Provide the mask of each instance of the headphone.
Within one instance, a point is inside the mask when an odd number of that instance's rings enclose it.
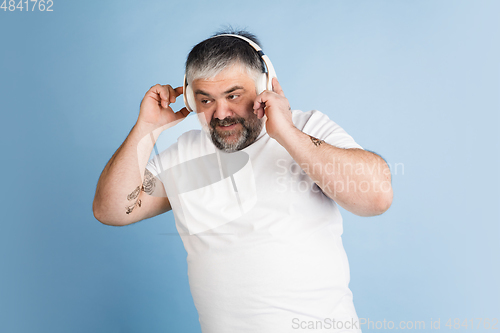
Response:
[[[276,75],[274,68],[269,58],[264,53],[258,44],[243,36],[232,34],[222,34],[210,38],[216,38],[222,36],[232,36],[244,40],[252,46],[256,51],[265,65],[266,69],[266,72],[260,74],[256,80],[256,87],[257,95],[261,93],[265,90],[272,90],[272,80]],[[196,112],[196,106],[194,93],[191,87],[187,82],[187,77],[185,73],[184,77],[183,90],[184,103],[189,112]]]

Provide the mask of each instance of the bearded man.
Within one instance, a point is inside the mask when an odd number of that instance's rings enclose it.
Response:
[[[123,226],[173,210],[177,229],[187,252],[189,283],[203,333],[243,332],[264,333],[315,331],[360,332],[349,284],[349,266],[341,240],[342,221],[337,204],[356,215],[369,216],[383,214],[392,203],[390,168],[379,155],[362,149],[342,128],[321,112],[292,110],[268,59],[261,50],[257,38],[247,32],[230,31],[212,36],[194,47],[188,56],[184,86],[174,88],[168,85],[154,85],[146,94],[141,104],[138,120],[126,139],[107,164],[98,182],[93,208],[95,217],[104,224]],[[181,135],[174,145],[148,160],[158,136],[185,118],[193,110],[200,120],[203,129],[189,131]],[[184,93],[186,107],[175,113],[169,105]]]

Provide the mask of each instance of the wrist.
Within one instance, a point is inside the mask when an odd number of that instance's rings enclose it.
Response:
[[[292,124],[291,126],[284,129],[275,137],[276,141],[286,149],[288,150],[288,148],[287,147],[291,145],[300,134],[304,133],[301,131]]]
[[[142,138],[148,137],[149,139],[147,140],[153,140],[153,144],[157,140],[161,133],[165,130],[167,126],[160,126],[153,124],[145,122],[137,121],[132,130],[133,131],[139,136]]]
[[[155,131],[155,130],[159,127],[154,124],[153,124],[139,120],[138,119],[136,123],[133,128],[133,129],[138,132],[145,135]]]

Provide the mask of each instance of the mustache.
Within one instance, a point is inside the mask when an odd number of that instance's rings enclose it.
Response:
[[[214,118],[211,120],[210,125],[213,129],[214,128],[217,126],[226,126],[235,124],[240,123],[243,125],[245,123],[245,119],[241,117],[227,117],[223,119]]]

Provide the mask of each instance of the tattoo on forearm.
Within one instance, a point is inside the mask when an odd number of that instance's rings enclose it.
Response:
[[[138,187],[131,193],[127,196],[127,200],[129,200],[129,201],[137,198],[139,195],[141,188],[140,186],[136,186]]]
[[[141,200],[136,201],[133,205],[126,207],[126,214],[130,214],[134,209],[136,206],[141,207]]]
[[[320,146],[323,142],[324,144],[324,140],[321,140],[309,135],[309,136],[311,140],[315,146]]]
[[[132,193],[127,196],[127,201],[131,201],[138,198],[141,190],[145,192],[146,194],[151,195],[153,194],[156,186],[156,179],[150,171],[146,169],[145,172],[145,177],[142,186],[137,186]],[[126,207],[126,214],[130,214],[137,206],[141,208],[141,200],[137,200],[131,205]]]
[[[156,182],[155,178],[152,173],[148,170],[146,168],[145,174],[145,178],[143,182],[142,189],[144,192],[150,195],[153,194],[154,191],[156,186]]]

